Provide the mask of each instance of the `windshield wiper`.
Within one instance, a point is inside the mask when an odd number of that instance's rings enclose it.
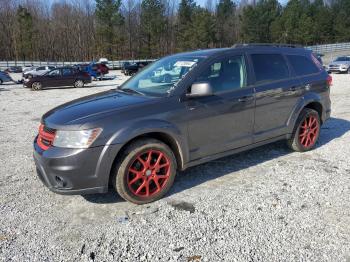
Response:
[[[145,94],[139,91],[133,90],[135,89],[127,88],[117,88],[117,90],[127,93],[133,93],[137,94],[142,95],[144,96]]]

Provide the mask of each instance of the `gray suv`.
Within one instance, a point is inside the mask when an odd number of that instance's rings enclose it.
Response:
[[[62,105],[51,110],[42,117],[38,135],[34,141],[34,157],[38,175],[45,185],[55,192],[65,194],[105,193],[111,186],[125,199],[137,204],[144,204],[158,199],[168,192],[174,181],[177,171],[215,159],[280,140],[286,140],[292,149],[300,152],[309,150],[315,147],[323,123],[329,118],[331,110],[330,93],[331,78],[311,52],[306,49],[271,45],[238,45],[233,48],[203,50],[169,56],[154,62],[116,89],[81,98]]]

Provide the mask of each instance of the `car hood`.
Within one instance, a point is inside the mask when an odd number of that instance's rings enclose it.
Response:
[[[56,129],[60,128],[67,129],[75,129],[80,127],[92,118],[96,119],[109,113],[112,113],[122,109],[136,107],[136,106],[150,102],[156,98],[153,97],[123,93],[115,90],[111,90],[77,99],[59,106],[47,112],[42,118],[42,122],[52,128]]]
[[[343,64],[350,65],[350,61],[334,61],[329,65],[342,65]]]

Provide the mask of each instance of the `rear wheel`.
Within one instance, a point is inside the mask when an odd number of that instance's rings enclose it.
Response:
[[[84,86],[84,82],[81,80],[76,80],[74,83],[74,87],[79,88],[85,87]]]
[[[39,82],[33,82],[31,86],[31,89],[34,91],[38,91],[42,89],[42,84]]]
[[[163,197],[170,189],[174,181],[176,174],[176,161],[173,153],[169,147],[160,141],[153,139],[145,139],[134,142],[125,150],[118,163],[113,179],[113,185],[122,198],[136,204],[143,204],[155,201]]]
[[[4,84],[3,83],[3,80],[1,78],[0,80],[0,85]]]
[[[303,152],[310,150],[315,147],[317,141],[319,137],[321,125],[320,118],[318,112],[312,109],[304,108],[300,114],[293,132],[292,137],[288,140],[288,144],[290,148],[296,151]]]

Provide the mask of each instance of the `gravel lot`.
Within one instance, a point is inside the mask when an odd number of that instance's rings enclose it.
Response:
[[[72,99],[109,89],[126,79],[118,72],[113,72],[118,79],[92,83],[87,89],[55,89],[33,92],[18,85],[7,84],[0,87],[0,261],[203,261],[350,261],[350,121],[350,75],[333,75],[334,83],[332,87],[332,117],[322,128],[319,144],[315,150],[305,153],[293,153],[286,147],[283,141],[198,166],[179,174],[172,190],[163,200],[139,207],[124,201],[114,192],[105,195],[73,196],[62,196],[50,192],[37,178],[32,157],[32,142],[36,134],[41,115],[53,107]]]

